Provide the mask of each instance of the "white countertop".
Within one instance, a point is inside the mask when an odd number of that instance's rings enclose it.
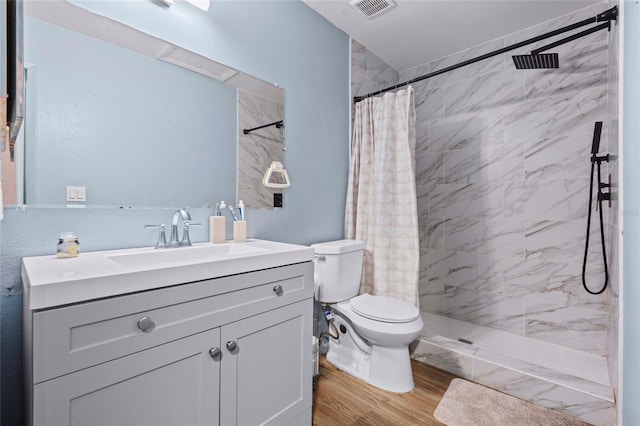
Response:
[[[221,244],[199,243],[192,246],[167,249],[141,248],[88,252],[73,258],[58,258],[54,255],[22,258],[22,277],[28,309],[36,310],[175,285],[303,262],[312,261],[315,253],[311,247],[252,239],[242,243],[228,242]]]

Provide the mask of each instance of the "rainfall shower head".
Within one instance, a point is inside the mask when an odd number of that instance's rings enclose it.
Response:
[[[539,53],[541,54],[517,55],[513,55],[513,60],[517,69],[546,69],[559,68],[559,60],[558,53]]]

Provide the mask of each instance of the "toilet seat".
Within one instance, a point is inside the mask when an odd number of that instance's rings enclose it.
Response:
[[[365,293],[350,300],[350,304],[353,312],[363,317],[376,321],[392,323],[405,323],[413,321],[420,317],[420,312],[416,307],[399,299],[382,296],[373,296]]]

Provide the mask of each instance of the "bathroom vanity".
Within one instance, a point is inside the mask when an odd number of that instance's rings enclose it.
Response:
[[[311,424],[312,373],[313,250],[307,247],[250,239],[245,243],[204,244],[166,250],[136,249],[83,253],[76,259],[64,259],[46,256],[23,258],[25,374],[29,425],[96,425],[119,424],[154,425],[196,425]]]

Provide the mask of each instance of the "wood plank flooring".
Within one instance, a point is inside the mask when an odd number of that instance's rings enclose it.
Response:
[[[413,391],[403,394],[396,394],[380,390],[334,367],[323,356],[320,360],[321,369],[319,377],[314,389],[313,402],[313,425],[318,426],[352,425],[356,426],[371,425],[379,426],[384,425],[402,426],[417,425],[442,425],[432,415],[452,379],[456,376],[411,359],[414,376],[415,387]]]

